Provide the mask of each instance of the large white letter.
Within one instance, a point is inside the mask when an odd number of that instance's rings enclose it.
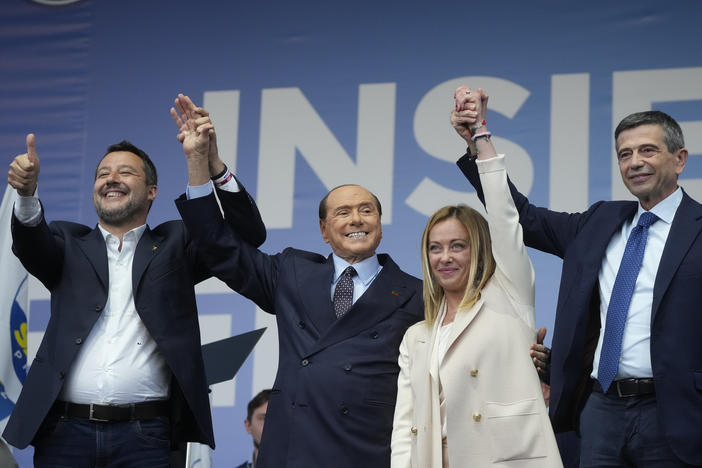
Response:
[[[552,76],[551,104],[550,157],[550,179],[549,208],[558,211],[580,211],[588,208],[589,153],[589,74],[564,74]]]
[[[295,156],[297,149],[328,190],[344,183],[358,183],[375,193],[383,204],[383,222],[389,225],[392,221],[392,200],[395,109],[395,83],[359,85],[356,162],[352,160],[300,90],[295,88],[264,89],[262,93],[260,142],[257,192],[257,203],[268,228],[291,228],[293,224],[293,207]]]
[[[431,89],[421,100],[415,113],[414,122],[414,133],[420,147],[429,154],[444,161],[455,162],[458,156],[465,152],[465,143],[455,132],[450,123],[449,113],[453,104],[453,92],[459,86],[467,83],[484,88],[490,95],[489,109],[512,119],[529,95],[528,91],[515,83],[495,77],[469,76],[446,81]],[[439,207],[450,204],[466,203],[482,211],[482,205],[474,192],[466,192],[449,189],[425,177],[405,201],[408,205],[422,214],[430,215]],[[504,138],[493,137],[497,150],[508,155],[507,164],[510,170],[510,176],[517,186],[526,194],[530,191],[533,179],[533,166],[527,152],[520,146]]]
[[[651,104],[655,102],[683,101],[698,100],[702,99],[702,67],[688,68],[647,70],[618,72],[613,73],[613,131],[622,119],[631,113],[651,109]],[[702,154],[702,121],[680,122],[685,139],[686,145],[691,155]],[[615,145],[612,136],[612,199],[634,199],[622,182],[617,162]],[[680,183],[694,199],[702,199],[702,179],[681,177]]]

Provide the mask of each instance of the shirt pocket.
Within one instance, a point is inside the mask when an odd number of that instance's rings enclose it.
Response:
[[[486,402],[486,408],[487,424],[492,443],[492,462],[500,462],[514,460],[546,457],[546,446],[543,432],[544,418],[540,413],[537,399],[533,398],[509,403],[501,402]]]

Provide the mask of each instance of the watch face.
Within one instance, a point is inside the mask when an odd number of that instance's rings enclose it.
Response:
[[[32,0],[33,2],[45,5],[52,6],[59,6],[77,2],[81,0]]]

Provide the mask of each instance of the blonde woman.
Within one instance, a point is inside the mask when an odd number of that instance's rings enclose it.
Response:
[[[477,151],[487,213],[487,221],[478,212],[464,205],[444,207],[431,216],[424,231],[421,248],[424,283],[425,320],[409,328],[400,347],[398,390],[392,439],[392,468],[531,467],[563,467],[544,403],[538,376],[527,351],[536,338],[534,311],[534,276],[531,263],[524,246],[516,209],[507,189],[507,180],[502,157],[497,156],[490,140],[484,117],[487,98],[482,91],[461,87],[456,92],[456,108],[452,114],[452,123],[461,136],[468,137],[473,152]]]

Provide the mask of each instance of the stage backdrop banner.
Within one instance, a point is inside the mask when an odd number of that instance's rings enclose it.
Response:
[[[186,188],[186,166],[168,110],[178,92],[187,94],[212,112],[222,156],[256,198],[270,234],[262,249],[273,254],[288,246],[329,253],[319,234],[316,206],[331,186],[359,182],[376,193],[383,204],[383,238],[380,251],[390,253],[403,269],[420,276],[419,239],[428,215],[442,205],[462,202],[480,208],[475,195],[454,164],[466,147],[448,123],[455,88],[462,83],[484,88],[490,96],[488,118],[496,148],[507,155],[511,179],[534,203],[560,210],[582,210],[596,200],[628,197],[615,163],[612,132],[619,120],[630,112],[656,108],[672,114],[682,124],[691,156],[680,182],[689,194],[702,201],[702,63],[698,35],[702,6],[699,1],[580,2],[522,2],[514,0],[478,5],[445,1],[269,2],[90,0],[3,0],[0,12],[0,151],[6,168],[14,156],[25,151],[25,134],[35,132],[41,165],[39,192],[49,220],[64,219],[93,225],[97,222],[92,201],[93,172],[108,145],[126,139],[147,151],[158,167],[160,186],[149,220],[150,226],[178,216],[173,201]],[[236,466],[250,457],[253,445],[243,426],[248,399],[258,391],[272,385],[278,357],[275,320],[214,279],[197,286],[203,343],[265,326],[269,329],[234,381],[214,386],[212,399],[217,447],[213,454],[213,467]],[[552,328],[560,273],[560,260],[530,250],[537,277],[537,324]],[[30,277],[31,318],[28,325],[29,363],[49,318],[49,293]],[[31,451],[15,452],[23,468],[31,466]]]

